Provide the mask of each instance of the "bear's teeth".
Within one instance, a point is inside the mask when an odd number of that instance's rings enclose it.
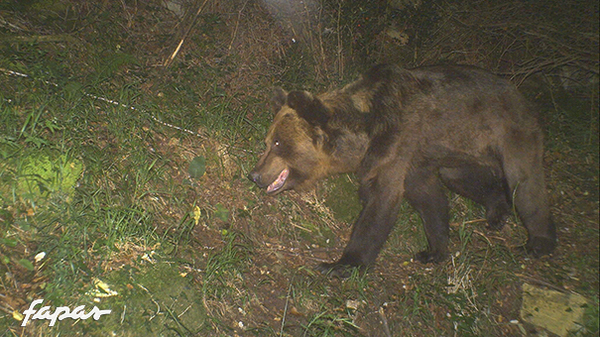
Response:
[[[267,193],[273,192],[281,188],[284,184],[289,174],[289,171],[286,167],[285,169],[281,171],[281,172],[277,178],[273,183],[269,185],[267,189]]]

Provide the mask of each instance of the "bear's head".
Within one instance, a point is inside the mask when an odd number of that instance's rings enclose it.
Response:
[[[248,175],[249,179],[262,188],[266,188],[267,193],[276,194],[289,189],[301,189],[305,188],[326,175],[329,167],[329,157],[323,147],[327,140],[326,127],[329,117],[329,113],[323,102],[306,91],[293,91],[288,93],[278,88],[272,101],[272,107],[276,115],[265,139],[266,148],[255,167]]]

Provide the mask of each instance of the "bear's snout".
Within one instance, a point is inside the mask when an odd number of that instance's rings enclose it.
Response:
[[[258,185],[260,185],[261,176],[259,172],[255,171],[250,171],[252,172],[248,173],[247,178],[254,183]]]

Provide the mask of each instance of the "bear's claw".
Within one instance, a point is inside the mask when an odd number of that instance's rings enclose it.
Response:
[[[342,264],[338,262],[331,263],[322,263],[316,266],[315,269],[325,275],[338,278],[348,278],[352,273],[353,269],[361,267],[348,265],[346,264]]]
[[[433,252],[429,250],[426,250],[415,254],[415,259],[420,262],[424,264],[433,263],[437,263],[441,262],[445,260],[447,256],[447,254],[437,251],[439,252]]]
[[[555,248],[556,244],[556,240],[552,238],[542,237],[531,237],[528,241],[524,248],[527,253],[537,258],[547,255],[551,254]]]

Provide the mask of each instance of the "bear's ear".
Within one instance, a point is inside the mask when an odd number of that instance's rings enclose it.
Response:
[[[293,91],[288,94],[287,103],[289,107],[295,110],[306,110],[313,102],[313,96],[309,92],[305,91]]]
[[[277,87],[278,88],[275,88],[273,93],[274,93],[273,97],[271,100],[271,108],[274,113],[276,113],[286,104],[288,95],[286,91],[281,88]]]
[[[287,101],[288,106],[296,111],[298,115],[308,121],[311,125],[324,127],[329,118],[329,113],[326,108],[318,98],[314,97],[309,93],[305,91],[293,91],[288,94]]]

